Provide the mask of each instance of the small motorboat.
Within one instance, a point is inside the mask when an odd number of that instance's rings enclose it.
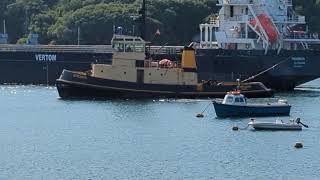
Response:
[[[291,130],[295,131],[293,130],[299,131],[297,130],[302,130],[302,126],[308,128],[308,125],[303,124],[300,120],[300,118],[295,119],[297,120],[291,120],[288,122],[284,122],[281,120],[276,120],[276,122],[258,122],[255,120],[253,118],[251,122],[249,122],[248,126],[252,126],[255,130]]]
[[[287,101],[283,100],[279,100],[277,103],[257,104],[247,104],[247,100],[245,96],[239,91],[233,91],[226,94],[222,103],[220,102],[213,101],[213,103],[217,117],[221,118],[232,117],[250,117],[273,116],[289,116],[291,108],[291,104],[290,106]]]

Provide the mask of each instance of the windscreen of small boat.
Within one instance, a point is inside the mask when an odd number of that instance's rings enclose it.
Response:
[[[226,96],[223,101],[223,104],[232,104],[233,102],[233,96]]]

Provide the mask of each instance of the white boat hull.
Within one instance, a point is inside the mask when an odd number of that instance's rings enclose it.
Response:
[[[251,122],[248,124],[254,128],[254,129],[259,130],[294,130],[299,131],[297,130],[302,130],[302,125],[294,123],[281,123],[263,122]]]

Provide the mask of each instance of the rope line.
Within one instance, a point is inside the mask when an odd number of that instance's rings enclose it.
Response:
[[[247,126],[243,128],[238,128],[241,130],[247,130],[250,126],[251,125],[247,125]]]
[[[206,111],[211,104],[211,101],[201,113],[202,114]]]
[[[244,83],[248,81],[250,81],[263,74],[273,69],[281,64],[284,64],[282,63],[289,61],[287,60],[291,59],[291,57],[289,57],[284,60],[278,63],[263,71],[253,76],[249,77],[249,78],[242,81],[240,82]]]

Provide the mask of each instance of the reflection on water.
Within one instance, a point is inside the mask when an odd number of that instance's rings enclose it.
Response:
[[[319,85],[320,83],[320,79],[316,79],[316,80],[300,85],[297,89],[312,89],[316,90],[320,89]]]
[[[251,102],[276,102],[278,98],[287,99],[289,103],[293,105],[291,117],[283,117],[284,120],[299,117],[311,127],[300,132],[275,132],[244,130],[235,132],[230,129],[234,124],[244,128],[250,120],[248,118],[216,119],[213,106],[209,106],[204,119],[199,119],[194,116],[203,110],[212,100],[165,99],[159,100],[106,100],[102,101],[82,100],[72,100],[66,101],[59,99],[55,87],[23,86],[0,86],[1,114],[0,139],[0,179],[211,179],[317,179],[320,175],[320,161],[318,154],[320,147],[319,139],[320,135],[320,116],[318,112],[320,107],[320,92],[312,90],[301,90],[276,94],[274,98],[258,99],[250,99]],[[303,142],[305,147],[299,150],[293,148],[294,142]],[[258,118],[263,121],[275,121],[276,117]]]

